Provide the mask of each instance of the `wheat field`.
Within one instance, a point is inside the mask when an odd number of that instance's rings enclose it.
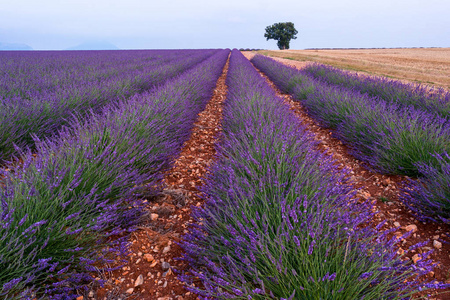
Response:
[[[259,51],[261,54],[288,59],[306,62],[318,62],[349,70],[366,72],[370,74],[383,76],[426,84],[450,88],[450,48],[396,48],[392,49],[343,49],[293,50],[263,50]]]

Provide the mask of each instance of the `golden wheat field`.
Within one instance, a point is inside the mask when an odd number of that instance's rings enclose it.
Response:
[[[318,62],[349,70],[366,72],[370,74],[384,76],[426,84],[441,86],[446,88],[450,88],[450,48],[395,48],[393,49],[343,49],[293,50],[261,50],[260,53],[271,56],[306,62]]]

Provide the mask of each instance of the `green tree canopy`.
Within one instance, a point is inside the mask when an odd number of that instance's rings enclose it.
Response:
[[[291,39],[295,39],[298,37],[294,36],[299,32],[294,28],[294,24],[291,22],[280,22],[266,27],[264,36],[267,40],[272,39],[277,40],[277,44],[280,50],[289,49],[289,44]]]

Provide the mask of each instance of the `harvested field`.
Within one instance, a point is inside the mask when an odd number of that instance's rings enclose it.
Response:
[[[450,88],[450,48],[421,48],[399,49],[395,48],[393,49],[360,49],[316,50],[293,50],[259,51],[259,53],[271,56],[304,62],[315,62],[327,64],[340,68],[356,71],[366,72],[370,74],[390,77],[424,84],[428,84]]]

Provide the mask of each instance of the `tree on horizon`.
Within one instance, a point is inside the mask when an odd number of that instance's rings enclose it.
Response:
[[[267,40],[272,39],[277,40],[277,45],[280,50],[289,49],[290,39],[297,39],[296,34],[299,32],[295,28],[293,22],[280,22],[266,27],[264,36]]]

